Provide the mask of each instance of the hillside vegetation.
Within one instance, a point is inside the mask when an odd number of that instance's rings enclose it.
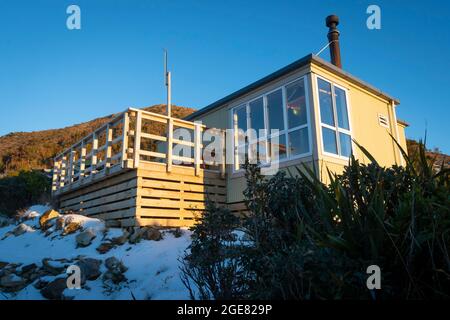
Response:
[[[113,114],[105,117],[95,119],[88,122],[83,123],[60,129],[56,129],[32,132],[16,132],[0,137],[0,176],[16,176],[21,171],[39,170],[52,168],[52,161],[53,157],[107,122],[112,119],[115,115]],[[195,109],[178,106],[172,106],[172,115],[178,118],[182,118],[192,113]],[[165,105],[154,105],[154,106],[143,108],[144,110],[162,114],[165,112]]]

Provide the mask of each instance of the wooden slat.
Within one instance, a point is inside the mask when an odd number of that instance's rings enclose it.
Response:
[[[63,207],[86,201],[92,200],[92,199],[104,197],[108,195],[124,191],[125,190],[132,189],[137,187],[137,179],[133,179],[113,186],[101,188],[100,190],[93,191],[89,193],[78,196],[77,197],[64,200],[61,201],[61,206]]]
[[[198,193],[190,192],[183,190],[185,186],[181,186],[180,190],[165,190],[146,188],[138,188],[138,194],[142,197],[164,198],[173,199],[177,199],[205,201],[209,197],[211,200],[223,203],[226,202],[226,196],[222,195],[212,195],[214,194],[209,195],[205,193]]]
[[[153,225],[157,226],[176,227],[188,227],[193,226],[196,222],[195,220],[191,220],[171,219],[154,219],[138,218],[135,220],[136,225],[138,226]],[[126,225],[121,225],[124,226]]]
[[[96,200],[84,201],[78,202],[77,204],[73,204],[62,208],[66,209],[74,210],[87,209],[96,206],[103,206],[107,204],[116,202],[135,197],[137,194],[137,190],[135,189],[131,189],[119,193],[95,199]]]
[[[181,156],[172,155],[172,159],[175,161],[179,161],[185,163],[194,163],[195,160],[193,158]]]
[[[166,137],[153,134],[145,133],[141,133],[141,138],[144,138],[154,140],[165,142],[167,141],[167,139]]]
[[[200,173],[201,157],[201,129],[200,125],[197,123],[195,124],[194,137],[194,158],[195,174],[197,177]]]
[[[180,201],[176,200],[160,199],[155,199],[141,198],[139,203],[138,204],[139,206],[146,207],[171,208],[180,208]],[[200,202],[184,201],[184,208],[194,209],[198,209],[201,210],[205,209],[205,204],[204,202]]]
[[[167,141],[167,157],[166,155],[167,163],[166,162],[167,167],[166,168],[167,172],[171,172],[172,168],[172,162],[173,142],[173,119],[169,117],[168,122]]]
[[[129,142],[128,131],[129,133],[129,114],[127,111],[125,114],[124,112],[123,123],[123,131],[122,136],[123,140],[121,154],[122,152],[121,162],[121,166],[124,167],[124,162],[127,161],[128,155],[127,151]]]
[[[160,209],[156,208],[143,208],[138,211],[138,217],[143,218],[157,217],[172,218],[176,218],[180,219],[187,218],[195,218],[201,216],[196,212],[194,211],[180,210]]]
[[[98,137],[96,133],[94,131],[93,137],[92,154],[91,166],[92,170],[92,171],[90,172],[95,173],[96,168],[97,164],[97,157],[98,141]]]
[[[87,179],[83,180],[87,181],[85,186],[81,189],[74,190],[67,194],[59,195],[59,199],[63,201],[69,199],[105,188],[116,185],[123,182],[136,178],[136,171],[130,170],[123,173],[118,174],[114,176],[111,176],[106,179],[98,181],[92,178],[94,176],[91,176]],[[97,179],[102,179],[98,176],[96,176]],[[93,181],[89,184],[89,180]]]
[[[139,167],[140,157],[141,136],[142,124],[142,112],[137,112],[136,119],[136,129],[134,143],[134,151],[133,149],[134,155],[134,167],[137,168]]]
[[[136,209],[134,208],[130,208],[128,209],[122,210],[106,213],[96,214],[90,215],[90,217],[95,218],[101,219],[106,221],[111,220],[122,219],[124,218],[135,217],[136,213]]]
[[[87,210],[80,211],[81,214],[87,215],[91,215],[99,213],[103,213],[105,212],[118,210],[127,208],[134,207],[136,202],[135,203],[135,199],[130,199],[126,200],[110,204],[103,205],[98,207],[86,209]]]
[[[166,158],[166,154],[157,152],[150,151],[144,150],[141,149],[140,152],[141,155],[146,156],[161,158],[165,159]]]

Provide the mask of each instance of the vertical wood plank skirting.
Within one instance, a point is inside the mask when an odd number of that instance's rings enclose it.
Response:
[[[134,167],[137,168],[139,167],[140,159],[140,150],[141,142],[142,122],[142,112],[138,111],[136,114],[136,126],[134,142],[134,146],[133,150],[134,154]]]
[[[172,168],[172,163],[173,143],[173,120],[172,118],[168,118],[168,122],[167,141],[167,153],[166,157],[167,165],[167,172],[171,172]]]

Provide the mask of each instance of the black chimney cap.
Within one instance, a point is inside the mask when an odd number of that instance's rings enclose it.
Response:
[[[326,26],[330,28],[332,28],[336,27],[339,23],[339,17],[336,15],[329,15],[326,19]]]

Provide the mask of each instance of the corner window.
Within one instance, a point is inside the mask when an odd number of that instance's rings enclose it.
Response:
[[[305,78],[301,78],[294,81],[260,96],[244,104],[232,109],[233,119],[233,127],[236,133],[235,138],[235,170],[241,169],[241,165],[247,157],[242,152],[253,151],[250,153],[259,155],[259,160],[263,162],[284,160],[306,156],[310,154],[310,134],[308,108],[306,92],[306,82]],[[261,128],[266,130],[266,136],[260,136],[256,139],[242,138],[242,133],[251,128],[256,130],[259,136]],[[271,130],[278,130],[278,132],[272,134]]]
[[[352,146],[347,101],[346,91],[325,80],[318,78],[317,80],[321,123],[323,150],[325,152],[349,158],[352,153]]]

